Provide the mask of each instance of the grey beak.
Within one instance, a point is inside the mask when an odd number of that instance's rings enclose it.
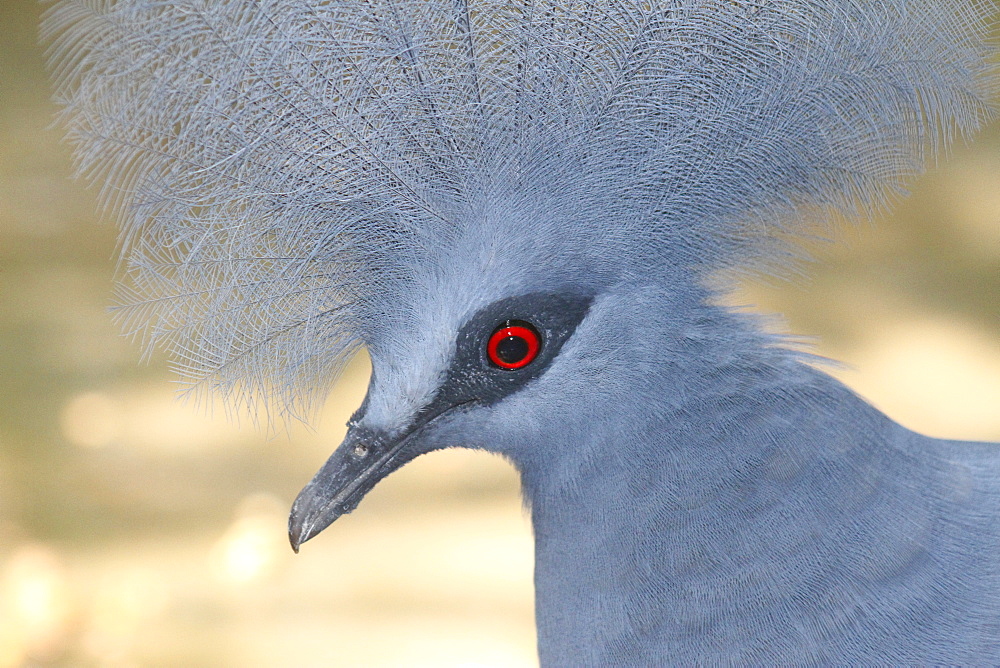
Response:
[[[375,430],[359,425],[368,402],[367,397],[349,424],[349,430],[344,440],[314,477],[299,494],[292,506],[289,519],[289,538],[293,551],[298,552],[300,545],[318,534],[340,517],[354,510],[363,498],[380,480],[425,451],[415,441],[420,439],[421,429],[444,414],[474,402],[468,399],[463,400],[444,394],[438,396],[414,418],[407,428],[393,436],[381,430]]]
[[[352,427],[343,441],[313,478],[299,494],[292,507],[289,519],[289,540],[294,551],[298,552],[300,545],[318,534],[343,515],[351,512],[361,500],[381,479],[414,457],[418,453],[406,454],[403,447],[412,431],[393,439],[382,433],[359,427]]]

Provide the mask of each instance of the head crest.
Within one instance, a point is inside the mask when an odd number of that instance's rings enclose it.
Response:
[[[130,329],[169,349],[185,377],[245,396],[264,396],[290,411],[330,384],[348,354],[373,337],[433,268],[474,239],[501,239],[548,280],[602,282],[637,276],[654,283],[669,267],[723,268],[766,260],[805,206],[815,213],[875,204],[954,130],[970,131],[986,116],[985,3],[932,0],[715,0],[502,2],[487,0],[260,1],[234,0],[70,0],[52,8],[44,24],[67,123],[76,145],[80,171],[104,184],[103,197],[122,220],[124,317]]]

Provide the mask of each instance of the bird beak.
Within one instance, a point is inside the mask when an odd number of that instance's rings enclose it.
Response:
[[[411,429],[392,439],[384,433],[355,425],[350,428],[344,440],[314,477],[299,494],[292,507],[289,519],[289,537],[292,548],[297,554],[300,545],[319,533],[341,516],[351,512],[361,500],[379,481],[417,455],[404,447],[416,429]]]

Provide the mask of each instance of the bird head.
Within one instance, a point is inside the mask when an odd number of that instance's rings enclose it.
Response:
[[[353,508],[378,481],[422,453],[446,447],[477,447],[502,454],[521,466],[538,457],[537,444],[554,441],[550,429],[562,429],[571,411],[560,411],[560,405],[586,406],[595,378],[591,370],[595,364],[609,370],[628,323],[613,320],[627,315],[614,306],[625,295],[633,302],[641,288],[628,283],[620,268],[595,257],[585,274],[579,275],[579,262],[588,249],[577,247],[580,240],[552,234],[563,220],[555,211],[536,222],[491,210],[491,222],[469,225],[463,235],[437,251],[448,259],[428,272],[409,276],[416,286],[410,299],[396,303],[379,328],[364,342],[373,366],[367,396],[349,422],[346,438],[295,501],[288,526],[294,549]]]

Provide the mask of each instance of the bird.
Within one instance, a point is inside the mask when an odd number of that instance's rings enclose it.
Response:
[[[373,363],[368,389],[342,443],[294,501],[288,525],[294,550],[356,507],[377,482],[423,453],[454,447],[486,450],[507,457],[520,474],[535,541],[535,604],[539,660],[544,666],[742,664],[1000,664],[1000,445],[935,439],[905,429],[821,369],[809,350],[719,300],[748,272],[779,276],[804,260],[800,238],[888,207],[930,160],[995,116],[990,3],[893,0],[65,0],[51,7],[42,21],[60,114],[83,178],[100,185],[103,205],[120,223],[119,317],[125,332],[170,355],[177,373],[195,391],[213,392],[265,419],[308,419],[348,359],[364,349]]]

